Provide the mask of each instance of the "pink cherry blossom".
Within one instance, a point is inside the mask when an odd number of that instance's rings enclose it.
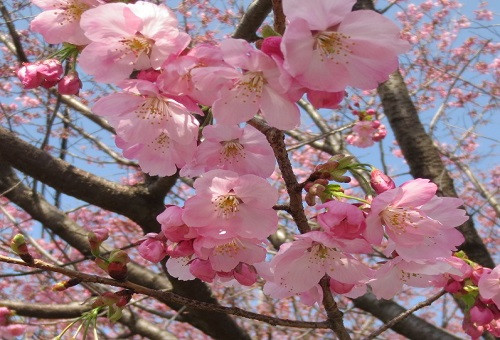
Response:
[[[187,281],[192,280],[196,278],[189,270],[189,264],[192,260],[192,256],[187,256],[183,257],[171,257],[167,260],[166,267],[169,274],[178,279],[183,281]]]
[[[188,240],[198,237],[195,228],[191,228],[186,225],[182,219],[183,209],[179,207],[175,206],[168,206],[161,214],[157,216],[157,220],[161,225],[162,232],[165,237],[172,242],[176,242]]]
[[[341,244],[337,242],[330,236],[323,232],[315,231],[298,236],[296,241],[283,244],[278,253],[269,264],[269,273],[265,273],[261,266],[256,267],[261,275],[268,280],[264,287],[264,292],[275,298],[282,298],[308,291],[319,283],[320,279],[326,274],[338,281],[347,284],[354,284],[370,278],[371,274],[370,269],[349,254],[343,252]]]
[[[367,217],[367,240],[374,244],[380,244],[384,231],[384,227],[389,239],[395,243],[395,249],[398,253],[408,251],[405,247],[411,247],[413,250],[411,259],[405,256],[408,260],[420,258],[424,253],[418,251],[420,245],[428,251],[436,239],[441,240],[436,248],[444,246],[450,251],[454,249],[460,236],[456,235],[449,238],[450,243],[448,245],[445,232],[454,233],[449,230],[460,225],[468,219],[464,210],[458,208],[463,202],[457,198],[444,198],[435,196],[438,187],[426,179],[416,179],[407,182],[398,188],[387,190],[374,198],[371,205],[371,211]]]
[[[196,195],[185,202],[183,217],[184,222],[191,227],[198,227],[198,233],[204,236],[209,236],[215,238],[223,238],[236,237],[264,239],[276,230],[278,218],[272,207],[277,201],[278,193],[267,181],[260,177],[253,175],[244,175],[240,176],[234,172],[226,170],[213,170],[208,172],[194,182],[194,187],[196,191]]]
[[[184,145],[191,145],[197,137],[198,124],[196,120],[182,104],[163,95],[154,83],[143,80],[128,80],[119,84],[125,92],[112,94],[99,99],[93,107],[94,113],[106,117],[116,130],[119,137],[128,142],[151,141],[151,135],[159,136],[161,132],[165,131],[168,138]]]
[[[234,278],[242,285],[249,286],[253,285],[257,280],[258,276],[257,272],[254,266],[250,265],[246,263],[241,263],[237,265],[238,266],[234,269],[233,274]]]
[[[266,254],[266,249],[262,245],[261,241],[253,239],[234,238],[228,239],[215,239],[207,237],[199,237],[194,242],[193,246],[196,254],[200,259],[209,260],[213,269],[216,271],[228,272],[234,269],[241,262],[248,264],[252,264],[264,261]]]
[[[240,128],[238,126],[222,125],[215,125],[211,126],[206,126],[203,130],[204,141],[198,146],[192,162],[181,170],[181,176],[185,176],[194,177],[213,169],[222,169],[234,171],[241,175],[248,174],[253,174],[262,177],[269,177],[273,172],[275,168],[275,160],[273,151],[266,139],[264,135],[250,125]]]
[[[88,10],[104,3],[103,1],[97,0],[33,0],[33,3],[45,10],[34,18],[30,26],[31,30],[40,33],[49,44],[57,44],[65,42],[77,45],[85,45],[89,43],[89,39],[85,36],[80,25],[80,19],[83,13]]]
[[[58,91],[60,94],[73,95],[78,95],[79,91],[82,87],[82,83],[79,77],[77,72],[71,72],[59,80],[58,85]]]
[[[380,194],[388,190],[393,189],[396,187],[396,186],[393,180],[388,176],[381,171],[377,169],[373,169],[370,174],[370,184],[377,194]]]
[[[150,233],[145,236],[145,240],[141,242],[138,248],[139,254],[145,259],[152,262],[156,263],[162,260],[166,255],[166,249],[165,240],[161,238],[158,234],[154,233]]]
[[[480,278],[478,284],[479,292],[481,296],[486,299],[491,299],[500,310],[500,265],[494,268],[491,272],[483,274]]]
[[[325,232],[343,244],[345,249],[352,253],[370,253],[372,249],[369,243],[365,240],[364,235],[366,228],[365,218],[361,210],[355,205],[337,201],[331,201],[317,206],[317,209],[327,209],[327,211],[318,215],[317,218],[318,222]]]
[[[119,137],[116,138],[116,145],[123,150],[123,155],[129,159],[137,159],[142,171],[154,176],[170,176],[176,173],[178,169],[182,167],[193,158],[196,145],[195,135],[191,134],[193,138],[190,144],[182,144],[169,137],[168,131],[164,129],[157,131],[152,131],[152,134],[144,136],[141,142],[137,143],[125,141]],[[134,124],[129,119],[118,126],[123,128],[123,124]]]
[[[404,261],[400,256],[385,263],[376,271],[375,278],[368,283],[372,288],[373,292],[378,299],[390,299],[400,292],[404,284],[414,287],[428,287],[433,286],[435,282],[443,282],[443,287],[446,283],[446,280],[439,280],[446,274],[460,275],[460,270],[456,268],[443,258],[432,261],[409,262]]]
[[[261,51],[254,49],[250,44],[243,40],[227,39],[221,43],[221,49],[224,61],[232,67],[205,67],[193,71],[193,80],[200,91],[218,91],[218,98],[213,104],[213,113],[218,123],[231,125],[247,121],[260,112],[271,126],[281,129],[290,129],[299,125],[300,115],[297,105],[289,100],[286,94],[289,85],[283,84],[279,68],[273,59]],[[214,86],[214,79],[216,83],[219,86]]]
[[[178,55],[188,45],[190,40],[189,35],[177,29],[177,21],[172,11],[163,5],[158,5],[138,0],[135,4],[109,3],[87,11],[82,14],[80,25],[91,42],[82,52],[79,58],[79,64],[86,73],[93,75],[96,81],[116,83],[129,77],[132,71],[152,68],[159,69],[163,63],[170,56]]]
[[[483,326],[490,323],[492,320],[493,322],[494,315],[492,311],[486,306],[481,303],[476,303],[476,305],[471,308],[469,312],[471,322],[472,322],[477,325]]]
[[[392,21],[373,11],[363,10],[351,12],[355,0],[341,1],[317,0],[313,10],[308,2],[296,0],[285,1],[283,7],[285,14],[290,22],[285,31],[281,46],[285,59],[284,67],[304,86],[315,90],[333,92],[343,91],[346,86],[353,86],[362,89],[370,89],[377,88],[378,84],[388,79],[389,74],[398,68],[397,55],[409,50],[409,44],[399,38],[399,29]]]

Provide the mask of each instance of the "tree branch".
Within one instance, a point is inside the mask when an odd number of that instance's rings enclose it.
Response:
[[[246,11],[240,23],[233,34],[232,37],[236,39],[244,39],[250,42],[258,40],[259,38],[256,34],[256,32],[270,12],[272,8],[272,4],[271,0],[254,0],[249,6]]]

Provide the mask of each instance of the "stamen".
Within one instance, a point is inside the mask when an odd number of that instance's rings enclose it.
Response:
[[[235,213],[239,211],[239,205],[241,202],[239,198],[233,194],[226,194],[228,195],[223,195],[216,197],[212,202],[215,206],[215,210],[217,211],[218,215],[224,218],[228,218],[232,217]]]
[[[245,157],[244,149],[243,145],[240,144],[238,139],[232,139],[234,140],[219,142],[222,146],[220,153],[224,161],[228,161],[228,162],[232,163],[233,161],[238,162],[240,157]]]
[[[351,37],[339,32],[324,31],[316,35],[315,49],[319,49],[322,61],[326,58],[333,60],[339,59],[339,57],[346,57],[350,54],[352,54],[349,44],[348,39]],[[350,42],[351,46],[356,44],[354,42]]]

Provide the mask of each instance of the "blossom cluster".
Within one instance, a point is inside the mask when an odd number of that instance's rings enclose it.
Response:
[[[258,49],[244,40],[226,39],[215,45],[191,45],[190,36],[180,30],[174,14],[168,7],[140,1],[131,4],[96,0],[38,0],[38,5],[47,10],[35,18],[31,27],[51,43],[63,43],[77,46],[79,67],[97,81],[117,85],[122,91],[102,97],[93,105],[93,112],[107,119],[116,132],[116,144],[127,158],[138,160],[142,170],[150,175],[169,176],[180,172],[181,176],[198,177],[194,182],[195,195],[187,200],[183,207],[169,206],[157,217],[162,232],[146,235],[137,249],[143,257],[153,262],[169,257],[166,264],[169,274],[181,280],[201,279],[206,282],[234,280],[244,285],[252,285],[260,278],[265,279],[264,292],[277,299],[298,295],[308,304],[322,301],[321,279],[328,274],[331,292],[352,297],[363,295],[369,287],[378,298],[390,299],[407,285],[414,287],[448,287],[451,279],[460,282],[468,279],[468,263],[451,255],[465,239],[456,227],[468,220],[460,199],[436,197],[437,186],[426,179],[411,180],[398,187],[385,175],[373,172],[371,184],[377,196],[360,199],[345,195],[339,184],[328,184],[332,180],[343,183],[350,180],[339,167],[342,162],[321,168],[328,174],[305,185],[310,206],[319,197],[323,203],[317,207],[316,227],[281,246],[277,254],[267,263],[267,238],[277,230],[278,218],[275,208],[279,193],[267,181],[275,169],[274,152],[263,134],[250,125],[240,125],[259,115],[273,128],[292,129],[300,125],[300,112],[295,102],[305,95],[315,107],[335,108],[344,97],[347,85],[366,90],[375,88],[398,67],[397,55],[408,50],[408,43],[400,38],[397,26],[374,11],[351,11],[355,0],[284,1],[283,8],[288,24],[282,37],[274,33],[261,41]],[[385,127],[372,117],[374,112],[361,112],[348,141],[365,148],[386,136]],[[18,71],[25,87],[31,88],[52,82],[42,64],[26,65]],[[384,259],[370,267],[362,254],[372,254],[375,247]],[[112,264],[117,262],[122,276],[127,261],[108,261],[100,266],[111,274]],[[484,298],[497,302],[498,288],[483,288]],[[96,253],[105,235],[92,237]],[[356,199],[362,203],[346,203],[342,198]]]

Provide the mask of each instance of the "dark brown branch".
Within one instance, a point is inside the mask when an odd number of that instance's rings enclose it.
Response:
[[[159,225],[155,218],[164,208],[161,200],[148,200],[148,190],[142,186],[130,187],[114,183],[77,168],[66,162],[58,159],[22,140],[6,129],[0,127],[0,156],[19,170],[39,181],[49,185],[55,189],[64,193],[100,207],[123,215],[138,223],[148,232],[154,232],[159,230]]]
[[[248,122],[251,125],[263,133],[266,137],[273,149],[276,158],[290,198],[290,207],[288,212],[291,214],[300,232],[303,234],[311,230],[305,215],[302,203],[302,188],[297,181],[286,150],[286,146],[284,142],[284,133],[278,129],[270,127],[262,121],[254,118]]]
[[[447,292],[442,291],[441,292],[429,298],[395,317],[383,326],[377,330],[371,333],[366,339],[367,340],[375,339],[379,335],[396,324],[400,322],[409,316],[416,311],[427,306],[430,306],[433,302],[437,300],[441,297]]]
[[[76,318],[82,315],[82,313],[92,310],[92,306],[87,304],[83,305],[75,303],[65,305],[45,304],[36,304],[30,303],[28,304],[24,301],[20,301],[0,300],[0,306],[6,307],[15,311],[17,315],[42,319],[61,319]],[[124,308],[122,316],[118,322],[129,328],[134,334],[138,334],[148,339],[161,340],[173,340],[177,338],[170,333],[161,329],[156,325],[134,315],[129,311]]]
[[[284,34],[285,30],[286,23],[286,19],[285,15],[283,11],[282,0],[272,0],[272,5],[274,16],[274,30],[278,33],[282,35]]]
[[[129,289],[136,293],[146,295],[157,299],[168,304],[180,304],[194,308],[213,312],[226,313],[264,322],[276,326],[276,325],[289,327],[304,328],[330,328],[329,322],[311,322],[282,319],[251,312],[235,307],[227,307],[186,298],[182,296],[169,291],[160,291],[152,289],[127,281],[118,281],[111,279],[94,275],[87,274],[77,271],[52,265],[43,261],[36,259],[30,264],[20,260],[0,255],[0,262],[1,262],[42,269],[47,271],[60,273],[72,278],[77,278],[84,282],[89,282],[102,284]]]
[[[323,293],[323,300],[322,302],[325,308],[330,324],[330,328],[333,330],[340,340],[350,340],[351,338],[343,323],[343,313],[339,309],[332,295],[329,284],[329,277],[325,275],[321,280],[320,283]]]
[[[4,192],[7,198],[22,208],[35,219],[39,221],[73,247],[85,255],[90,255],[90,249],[86,237],[86,232],[65,214],[47,202],[43,197],[33,196],[31,190],[22,184],[5,161],[0,158],[0,192]],[[173,286],[173,291],[181,295],[215,305],[217,301],[212,295],[208,287],[199,280],[189,281],[179,281],[173,278],[169,281],[165,278],[137,265],[129,264],[128,277],[130,281],[145,287],[156,290],[171,289]],[[243,329],[238,326],[228,315],[220,313],[208,312],[201,310],[187,310],[183,315],[183,320],[191,324],[214,338],[232,340],[235,336],[239,339],[250,339]],[[168,306],[178,311],[184,305],[172,303]]]
[[[391,326],[391,329],[411,340],[460,340],[461,338],[449,333],[445,330],[438,327],[414,315],[410,315],[403,320]],[[356,307],[368,312],[384,322],[388,322],[402,314],[407,312],[406,309],[393,301],[389,300],[377,300],[373,294],[370,293],[358,298],[353,299],[354,304]]]
[[[9,31],[9,33],[11,36],[13,45],[15,46],[15,53],[19,62],[27,62],[29,61],[22,47],[20,37],[13,23],[9,12],[4,5],[2,1],[0,1],[0,11]]]
[[[259,38],[256,34],[256,32],[270,12],[272,8],[272,4],[271,0],[254,0],[249,6],[246,11],[240,23],[236,29],[232,37],[238,39],[244,39],[250,42],[258,40]]]

